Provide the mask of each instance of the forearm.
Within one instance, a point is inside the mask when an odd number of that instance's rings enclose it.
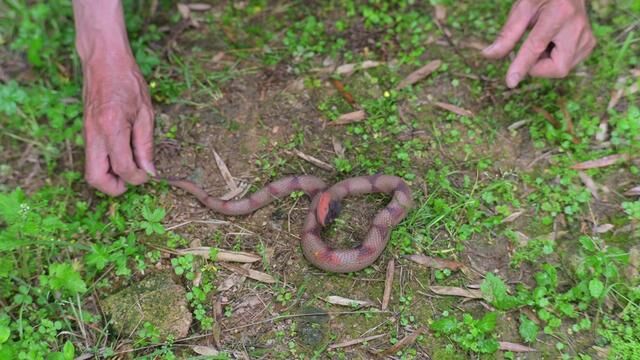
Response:
[[[98,59],[106,60],[107,61],[125,57],[132,58],[124,20],[122,5],[121,0],[73,0],[73,7],[76,30],[76,48],[83,64]]]

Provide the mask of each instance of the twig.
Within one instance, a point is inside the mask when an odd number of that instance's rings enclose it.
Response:
[[[392,259],[388,262],[387,266],[385,284],[382,302],[381,310],[387,310],[390,300],[393,283],[395,264],[394,260]]]
[[[379,335],[375,335],[367,337],[350,340],[335,344],[328,346],[327,350],[332,350],[338,348],[348,347],[354,345],[366,342],[380,338],[386,336],[386,334],[377,334]]]

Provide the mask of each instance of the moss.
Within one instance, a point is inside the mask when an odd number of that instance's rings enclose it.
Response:
[[[163,338],[171,337],[178,338],[186,336],[192,320],[192,316],[187,304],[185,296],[185,288],[175,283],[170,273],[160,272],[148,276],[140,282],[132,285],[105,299],[102,304],[105,312],[111,319],[111,323],[116,331],[123,336],[127,337],[141,329],[143,324],[147,322],[151,323]]]

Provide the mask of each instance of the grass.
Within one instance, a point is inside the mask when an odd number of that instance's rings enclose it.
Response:
[[[14,0],[0,6],[0,50],[11,76],[0,84],[0,337],[0,358],[39,359],[72,359],[84,353],[109,357],[127,350],[136,358],[179,358],[196,355],[188,345],[211,345],[199,340],[202,334],[217,340],[220,360],[242,351],[254,358],[347,358],[369,356],[367,349],[386,350],[423,326],[429,331],[395,353],[396,358],[516,358],[521,355],[498,349],[500,340],[535,347],[543,357],[572,359],[631,359],[640,351],[637,241],[640,237],[640,200],[621,194],[639,182],[640,114],[636,94],[627,94],[611,109],[606,108],[612,92],[638,83],[630,70],[639,68],[638,1],[594,5],[590,15],[599,44],[592,56],[565,81],[527,80],[518,91],[508,92],[502,83],[508,62],[487,62],[466,45],[470,41],[491,41],[504,21],[511,1],[490,2],[416,1],[325,2],[317,6],[261,1],[216,5],[214,11],[193,12],[200,26],[179,32],[176,46],[167,51],[166,40],[182,21],[172,4],[161,1],[153,14],[147,1],[124,2],[132,47],[150,88],[157,114],[158,161],[164,172],[180,170],[219,179],[208,152],[214,146],[231,166],[234,175],[252,181],[254,188],[291,173],[314,173],[331,182],[352,176],[382,172],[401,176],[411,184],[417,206],[394,231],[381,261],[357,274],[325,274],[308,266],[297,248],[297,233],[307,200],[294,195],[250,218],[226,219],[233,223],[212,230],[194,223],[176,227],[177,219],[201,217],[186,199],[160,183],[133,188],[117,199],[91,193],[82,178],[81,81],[79,63],[74,51],[71,5],[60,0],[33,5]],[[122,337],[96,306],[97,301],[159,269],[169,269],[184,285],[194,320],[187,339],[167,339],[150,321]],[[176,249],[194,246],[196,240],[209,247],[254,252],[264,259],[254,267],[278,278],[274,286],[248,280],[221,294],[218,290],[231,274],[214,260],[174,253]],[[366,113],[367,120],[345,126],[323,126],[354,109],[317,68],[366,60],[386,61],[386,65],[336,77]],[[382,296],[386,260],[396,259],[396,280],[388,313],[329,305],[322,300],[331,294],[376,301]],[[347,240],[365,230],[378,198],[371,196],[342,215],[332,233]],[[471,272],[421,268],[403,257],[410,254],[421,254],[462,262]],[[429,285],[465,287],[478,284],[484,301],[429,296]],[[436,58],[444,64],[425,80],[399,91],[393,89],[408,73]],[[632,159],[580,172],[571,168],[574,164],[617,154],[628,154]],[[324,172],[289,154],[294,148],[334,165],[335,173]],[[373,334],[386,335],[369,343],[330,350],[328,345]],[[430,105],[435,100],[474,110],[474,117],[460,116]],[[309,308],[334,314],[329,322],[313,321],[299,313]],[[436,3],[448,9],[445,23],[439,25],[431,15]],[[607,142],[595,140],[605,118],[610,132]],[[583,182],[586,174],[595,182],[600,199]],[[245,341],[222,330],[239,326]],[[252,296],[261,307],[244,310]],[[597,225],[613,225],[610,231],[594,231]],[[523,120],[521,127],[510,131],[508,126]],[[333,153],[337,141],[344,154]],[[170,151],[178,143],[179,156]]]

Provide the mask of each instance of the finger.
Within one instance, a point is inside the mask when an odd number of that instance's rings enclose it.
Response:
[[[495,41],[489,46],[482,51],[482,53],[485,57],[492,58],[501,58],[507,55],[515,46],[526,30],[536,12],[536,7],[529,1],[524,0],[516,3],[512,8],[507,21],[501,30]]]
[[[137,166],[134,159],[131,147],[131,129],[128,122],[119,119],[117,122],[111,122],[111,124],[117,124],[115,129],[112,129],[107,136],[106,140],[111,168],[114,174],[118,176],[128,183],[134,185],[138,185],[144,183],[147,179],[146,173]]]
[[[146,107],[143,107],[138,114],[137,120],[134,122],[132,136],[133,134],[132,143],[135,160],[139,167],[148,173],[155,176],[157,172],[153,163],[153,135],[154,119],[152,110]]]
[[[85,128],[85,142],[86,146],[85,151],[85,177],[87,182],[93,187],[109,195],[114,196],[120,195],[126,191],[126,187],[123,181],[111,173],[110,170],[107,148],[102,138],[98,137],[87,125]]]
[[[515,88],[537,61],[546,49],[553,38],[559,30],[561,23],[554,16],[546,15],[541,15],[538,21],[520,49],[515,59],[510,66],[507,75],[507,86],[511,88]]]
[[[561,78],[566,77],[574,66],[577,53],[578,35],[569,28],[564,28],[553,39],[555,46],[552,50],[549,57],[542,58],[532,66],[528,74],[535,77],[552,78]]]

